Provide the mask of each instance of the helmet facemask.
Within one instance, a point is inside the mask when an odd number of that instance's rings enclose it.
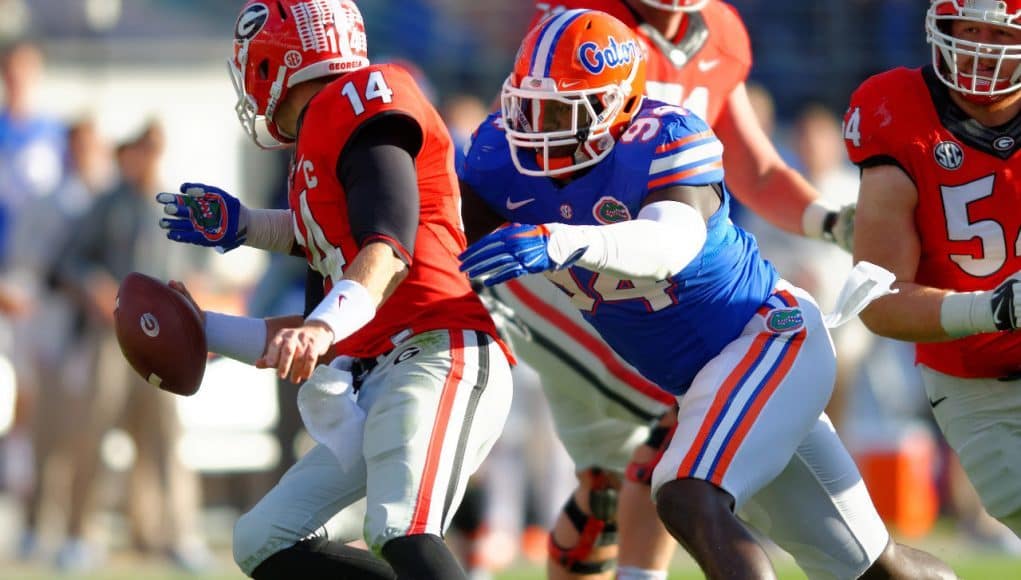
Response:
[[[609,155],[618,136],[611,133],[614,123],[626,108],[637,109],[637,100],[632,103],[630,83],[639,67],[633,66],[628,82],[594,88],[558,92],[555,79],[527,77],[516,83],[513,75],[504,82],[501,99],[502,114],[512,159],[519,173],[534,176],[561,176],[594,165]],[[519,154],[521,149],[535,152],[538,169],[523,166]]]
[[[272,122],[272,118],[283,95],[285,78],[287,70],[285,66],[279,67],[277,78],[270,88],[265,113],[260,115],[258,103],[253,95],[247,91],[244,71],[247,67],[248,47],[249,41],[245,40],[238,50],[236,59],[229,59],[227,64],[231,80],[238,98],[235,107],[235,111],[244,130],[259,147],[265,149],[280,149],[288,147],[294,138],[283,133]],[[286,141],[276,137],[279,133]]]
[[[938,78],[946,85],[970,101],[981,104],[994,102],[1021,89],[1021,44],[996,44],[965,40],[954,36],[951,31],[954,21],[998,26],[1021,33],[1021,12],[1011,14],[1006,12],[1004,4],[995,0],[986,0],[986,5],[961,4],[960,0],[935,0],[929,9],[926,18],[927,41],[932,45],[933,65]],[[1015,67],[1008,77],[1003,76],[1011,66]]]

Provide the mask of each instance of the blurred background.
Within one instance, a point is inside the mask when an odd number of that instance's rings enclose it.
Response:
[[[230,527],[308,446],[294,405],[295,385],[278,384],[273,375],[225,359],[211,360],[199,395],[177,400],[140,382],[122,360],[112,333],[112,310],[119,276],[132,270],[185,281],[204,308],[260,316],[301,310],[304,264],[298,259],[274,258],[243,247],[226,255],[176,246],[162,239],[153,194],[192,180],[219,185],[255,207],[286,205],[286,155],[263,152],[250,145],[232,113],[235,97],[225,69],[239,2],[191,0],[0,0],[0,44],[3,91],[0,95],[0,578],[48,578],[68,572],[95,578],[178,577],[239,578],[230,556]],[[858,324],[834,332],[842,367],[830,415],[857,459],[879,510],[898,537],[931,550],[974,578],[1021,578],[1021,542],[985,514],[933,425],[907,345],[876,339]],[[917,0],[734,0],[753,40],[751,96],[778,149],[825,193],[844,202],[855,199],[858,173],[845,160],[838,119],[852,90],[867,76],[892,66],[919,66],[930,61],[922,24],[926,4]],[[465,140],[492,104],[533,11],[532,3],[479,0],[368,0],[361,2],[372,60],[397,60],[414,69],[458,140]],[[501,578],[540,578],[548,526],[574,484],[573,468],[553,437],[535,373],[519,368],[513,415],[498,447],[474,481],[480,517],[461,519],[450,534],[469,569]],[[739,216],[787,278],[816,294],[824,308],[832,306],[851,258],[828,245],[789,237],[744,214]],[[693,564],[679,555],[676,577],[697,577]],[[785,577],[800,577],[779,554]]]

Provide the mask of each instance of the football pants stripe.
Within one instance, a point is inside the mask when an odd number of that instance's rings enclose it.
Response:
[[[426,533],[432,503],[433,495],[442,455],[444,443],[459,385],[463,377],[465,352],[463,332],[452,330],[449,334],[450,340],[450,351],[452,362],[441,393],[430,439],[421,482],[407,535]]]

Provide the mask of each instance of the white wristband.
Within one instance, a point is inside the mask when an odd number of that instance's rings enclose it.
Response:
[[[247,209],[247,238],[245,245],[252,247],[283,254],[289,253],[295,240],[291,210],[281,209]]]
[[[828,214],[840,211],[838,207],[833,205],[819,199],[816,199],[807,205],[802,216],[802,229],[805,237],[816,239],[823,239],[825,223]]]
[[[205,311],[205,331],[208,350],[245,363],[252,364],[261,357],[265,349],[267,333],[265,319],[230,315],[209,311]]]
[[[942,299],[940,318],[941,326],[948,336],[956,338],[977,334],[997,331],[988,292],[975,292],[949,293]]]
[[[306,320],[316,320],[324,323],[332,330],[335,344],[353,334],[373,319],[376,312],[376,304],[366,288],[358,282],[344,279],[337,282],[323,300],[313,311]]]

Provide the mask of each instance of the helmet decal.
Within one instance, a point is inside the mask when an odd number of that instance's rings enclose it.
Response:
[[[262,30],[268,19],[269,13],[269,9],[265,4],[259,3],[250,4],[240,15],[235,26],[235,40],[239,41],[251,39]]]
[[[608,40],[608,46],[600,47],[596,42],[586,42],[579,47],[578,57],[582,65],[593,74],[600,74],[606,67],[613,68],[627,65],[639,57],[641,49],[636,41],[632,40],[620,43],[611,35]]]

